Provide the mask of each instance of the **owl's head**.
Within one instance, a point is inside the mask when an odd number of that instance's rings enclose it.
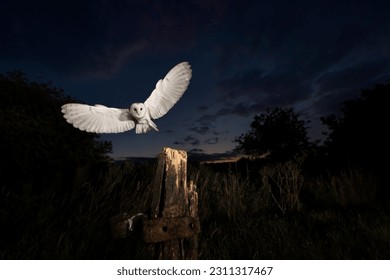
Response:
[[[130,114],[137,119],[143,118],[144,117],[146,113],[146,109],[144,103],[133,103],[130,107]]]

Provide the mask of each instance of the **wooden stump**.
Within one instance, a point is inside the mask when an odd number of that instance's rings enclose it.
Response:
[[[197,210],[198,204],[198,196],[196,188],[191,181],[187,187],[187,152],[168,148],[163,148],[162,152],[158,157],[158,164],[153,185],[153,196],[151,208],[151,216],[149,218],[144,218],[143,223],[144,240],[148,243],[148,251],[151,259],[197,259],[198,243],[198,236],[200,228]]]

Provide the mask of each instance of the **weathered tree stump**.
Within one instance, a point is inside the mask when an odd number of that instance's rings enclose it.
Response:
[[[198,235],[200,231],[200,225],[197,211],[198,207],[198,195],[196,191],[196,187],[191,180],[187,186],[187,153],[184,151],[176,150],[169,148],[163,148],[162,152],[158,157],[158,164],[152,188],[152,195],[149,218],[143,212],[132,216],[125,213],[119,214],[111,218],[111,229],[113,238],[124,238],[129,235],[137,221],[142,221],[143,237],[147,247],[146,250],[150,259],[197,259],[198,251]]]
[[[144,218],[143,223],[144,240],[148,243],[148,251],[151,259],[197,259],[198,243],[198,235],[200,231],[200,226],[197,213],[198,199],[196,188],[191,181],[187,187],[187,152],[168,148],[164,148],[158,159],[158,164],[156,174],[153,185],[153,195],[151,209],[151,216],[149,218]]]

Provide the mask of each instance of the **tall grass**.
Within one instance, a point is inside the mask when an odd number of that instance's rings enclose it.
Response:
[[[375,204],[377,187],[377,179],[371,174],[366,171],[358,169],[348,169],[346,170],[342,170],[338,173],[334,174],[329,174],[326,178],[322,177],[318,178],[315,184],[322,189],[322,192],[328,192],[329,200],[335,203],[345,207],[352,205],[371,205]]]
[[[390,255],[390,221],[387,210],[377,206],[375,202],[376,179],[360,170],[352,169],[325,176],[312,178],[302,175],[302,159],[298,158],[288,163],[264,166],[256,171],[257,179],[229,170],[216,172],[211,166],[189,164],[188,179],[195,182],[199,196],[199,215],[201,223],[201,232],[199,236],[199,259],[387,259]],[[0,220],[2,227],[0,246],[0,259],[145,259],[145,245],[142,238],[142,229],[138,228],[126,239],[113,239],[110,234],[109,219],[119,213],[148,213],[151,195],[151,185],[155,169],[155,165],[122,163],[112,165],[93,179],[72,187],[67,193],[61,192],[48,194],[16,193],[4,187],[0,190]]]
[[[302,157],[298,157],[293,160],[264,167],[260,172],[262,178],[263,188],[265,188],[271,196],[273,200],[280,210],[284,213],[295,210],[300,210],[301,206],[300,197],[300,191],[304,183],[304,179],[301,168],[304,158]]]
[[[98,174],[94,184],[88,181],[78,186],[70,187],[69,193],[53,193],[49,195],[31,195],[26,197],[18,195],[10,191],[1,195],[6,205],[1,202],[0,211],[4,209],[3,224],[7,226],[11,236],[5,236],[6,243],[1,247],[0,258],[43,259],[95,259],[118,258],[136,258],[142,255],[142,251],[133,249],[138,247],[138,241],[134,242],[131,237],[127,240],[115,240],[110,237],[109,219],[120,212],[135,213],[146,211],[148,203],[147,199],[149,195],[153,166],[136,167],[130,164],[123,165],[113,165],[107,170]]]

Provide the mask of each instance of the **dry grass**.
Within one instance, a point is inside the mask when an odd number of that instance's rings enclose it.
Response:
[[[259,180],[254,180],[231,171],[217,172],[206,166],[189,166],[188,179],[195,182],[199,195],[199,212],[201,226],[199,258],[204,259],[387,259],[390,254],[390,220],[387,212],[374,204],[376,184],[375,178],[358,170],[350,170],[317,178],[305,178],[301,170],[301,161],[297,159],[290,162],[265,167],[258,171]],[[109,219],[118,213],[125,212],[132,214],[149,211],[151,184],[155,166],[145,165],[138,166],[126,163],[121,165],[113,165],[99,176],[95,183],[89,181],[69,189],[69,193],[35,194],[17,194],[6,188],[0,189],[0,220],[2,227],[0,250],[0,259],[143,259],[145,255],[142,232],[136,231],[125,239],[112,239],[110,235]]]
[[[285,163],[280,163],[270,166],[264,167],[260,172],[262,179],[263,187],[267,190],[278,207],[283,213],[290,211],[301,210],[300,193],[301,189],[304,183],[304,178],[302,174],[301,168],[304,158],[296,158]]]

